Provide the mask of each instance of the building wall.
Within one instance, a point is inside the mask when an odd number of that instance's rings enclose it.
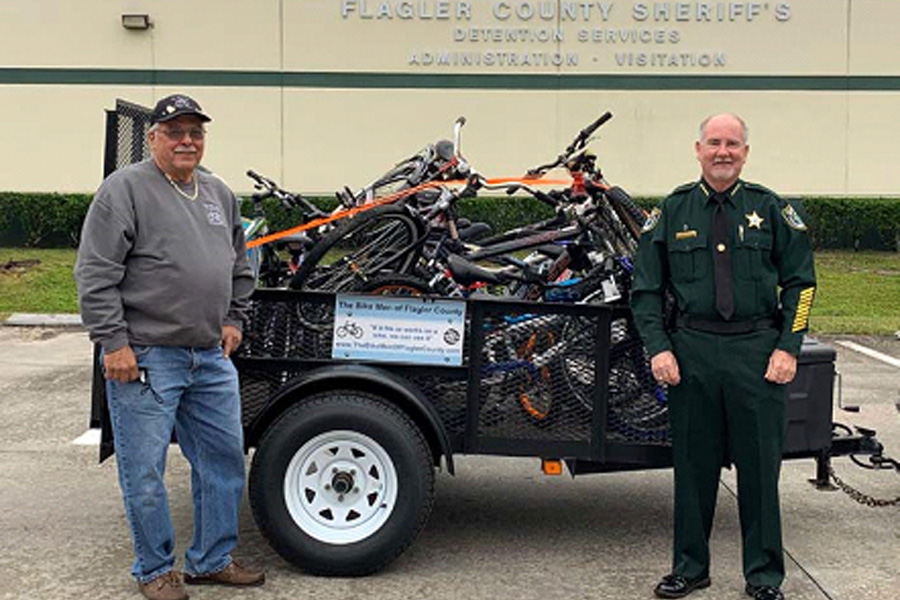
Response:
[[[899,195],[896,142],[900,135],[900,65],[895,30],[900,18],[900,2],[881,0],[794,0],[790,2],[685,2],[496,0],[6,0],[0,10],[0,189],[20,191],[92,191],[101,181],[104,113],[119,97],[145,106],[176,90],[193,95],[213,117],[205,162],[241,192],[251,187],[243,172],[251,167],[305,193],[329,193],[345,185],[358,188],[427,143],[450,136],[454,119],[464,114],[463,151],[475,168],[487,176],[512,176],[555,157],[582,127],[608,109],[615,115],[592,145],[608,179],[639,195],[658,195],[698,175],[692,147],[701,118],[718,111],[734,111],[749,123],[752,152],[744,175],[790,195]],[[154,26],[144,32],[123,29],[121,14],[148,13]]]

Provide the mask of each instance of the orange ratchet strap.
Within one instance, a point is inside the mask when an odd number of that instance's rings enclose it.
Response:
[[[318,227],[325,224],[357,214],[384,204],[387,204],[427,188],[449,185],[463,185],[468,182],[464,180],[455,180],[451,181],[432,181],[386,196],[367,204],[343,210],[327,217],[319,218],[289,229],[274,233],[247,242],[246,247],[249,249],[281,239],[290,235]],[[529,185],[571,185],[571,180],[532,179],[524,177],[507,177],[484,180],[489,185],[520,182]]]

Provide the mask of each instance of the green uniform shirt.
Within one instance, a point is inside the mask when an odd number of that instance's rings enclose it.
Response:
[[[731,251],[735,311],[730,321],[741,321],[755,318],[774,317],[780,323],[781,333],[776,347],[795,355],[799,354],[815,289],[813,256],[806,226],[793,206],[763,186],[739,180],[732,188],[724,205],[729,215],[729,242]],[[678,187],[652,211],[643,229],[636,258],[631,300],[635,321],[650,356],[672,348],[663,321],[663,300],[667,287],[673,291],[679,313],[699,318],[722,320],[715,309],[715,287],[711,235],[712,217],[716,203],[711,199],[712,191],[704,182],[700,181]]]

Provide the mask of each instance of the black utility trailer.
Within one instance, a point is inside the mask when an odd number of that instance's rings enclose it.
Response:
[[[337,308],[357,302],[360,297],[261,289],[253,297],[250,324],[235,362],[240,372],[246,444],[255,448],[249,482],[250,502],[258,524],[279,555],[309,572],[354,576],[379,570],[405,550],[425,524],[433,502],[436,468],[443,464],[452,475],[455,454],[474,454],[540,457],[548,466],[566,465],[571,474],[661,468],[673,464],[665,392],[654,381],[627,308],[580,304],[530,303],[470,298],[449,303],[464,311],[464,320],[431,328],[432,344],[461,335],[459,356],[439,364],[421,364],[416,355],[433,362],[421,346],[406,359],[362,358],[336,348],[359,336],[359,347],[372,347],[371,329],[385,329]],[[830,454],[865,451],[865,440],[853,437],[832,440],[832,406],[835,351],[809,338],[804,343],[796,379],[790,386],[786,424],[785,458],[816,457],[823,480]],[[389,329],[394,339],[422,339],[418,320],[411,318]],[[408,297],[389,300],[428,309],[448,300]]]

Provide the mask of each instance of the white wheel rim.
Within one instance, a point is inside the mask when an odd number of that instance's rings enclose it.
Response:
[[[354,431],[337,430],[321,434],[306,442],[294,455],[287,468],[284,479],[284,497],[287,508],[294,522],[307,534],[317,540],[332,544],[349,544],[366,539],[380,529],[389,518],[396,504],[398,480],[392,459],[379,443],[367,436]]]

